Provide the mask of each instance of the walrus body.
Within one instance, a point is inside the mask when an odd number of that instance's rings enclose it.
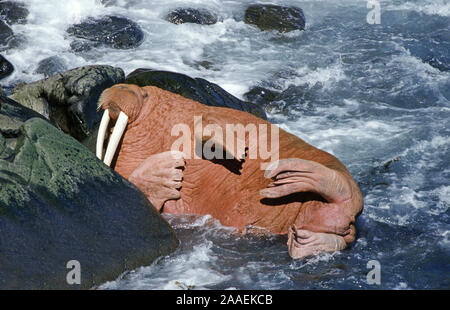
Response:
[[[266,230],[272,233],[287,234],[294,225],[295,229],[341,236],[347,245],[354,240],[355,230],[353,225],[356,215],[362,210],[362,200],[360,192],[352,177],[343,164],[335,157],[310,145],[293,135],[279,129],[279,163],[277,173],[261,170],[261,163],[269,162],[260,158],[249,158],[248,153],[252,151],[252,144],[246,136],[247,155],[242,162],[236,159],[210,160],[203,158],[195,158],[195,153],[188,154],[185,163],[179,199],[168,199],[163,205],[162,212],[171,213],[209,214],[220,221],[223,225],[236,227],[243,232],[252,229]],[[248,113],[228,108],[210,107],[155,87],[145,87],[141,88],[131,85],[120,85],[106,90],[99,101],[102,107],[109,110],[112,119],[116,119],[120,111],[130,116],[118,151],[112,165],[117,172],[137,185],[151,200],[152,192],[146,189],[145,180],[136,176],[145,170],[151,170],[151,163],[146,166],[141,164],[153,155],[170,150],[179,136],[173,136],[172,129],[178,124],[186,124],[192,133],[195,132],[194,117],[201,117],[203,128],[208,124],[216,124],[225,132],[227,124],[241,124],[245,127],[250,124],[266,126],[268,132],[258,132],[270,147],[272,129],[271,124]],[[136,107],[126,104],[134,95],[143,102]],[[273,193],[280,188],[291,188],[295,183],[296,189]],[[190,141],[193,149],[197,138],[192,134]],[[327,176],[334,180],[328,185]]]

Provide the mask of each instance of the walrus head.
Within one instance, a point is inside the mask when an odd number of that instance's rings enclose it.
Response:
[[[145,89],[135,85],[127,84],[118,84],[105,90],[101,95],[98,104],[98,109],[103,108],[104,110],[97,137],[96,152],[97,157],[102,160],[103,146],[110,119],[117,120],[112,134],[103,160],[106,165],[110,166],[111,163],[121,139],[127,125],[133,123],[138,117],[144,104],[144,100],[148,95],[145,90]]]

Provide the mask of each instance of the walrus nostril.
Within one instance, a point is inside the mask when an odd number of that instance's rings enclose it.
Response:
[[[120,107],[119,106],[116,102],[111,102],[107,104],[106,109],[109,110],[110,119],[115,120],[118,118],[121,111]]]

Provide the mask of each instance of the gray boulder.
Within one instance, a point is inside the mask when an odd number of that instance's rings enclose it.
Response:
[[[170,254],[177,247],[178,242],[172,229],[137,188],[101,162],[87,149],[73,138],[65,134],[43,119],[32,118],[21,124],[14,149],[8,146],[5,135],[4,122],[0,120],[0,197],[0,289],[87,289],[115,279],[124,272],[152,263],[158,257]],[[69,271],[67,263],[74,260],[81,264],[81,284],[70,285],[66,279]],[[5,112],[3,101],[0,115],[7,117],[11,112]],[[28,110],[24,108],[26,113],[34,114]]]
[[[39,62],[35,71],[35,73],[39,74],[43,74],[46,78],[53,75],[57,73],[61,73],[67,69],[67,66],[63,59],[57,56],[52,56],[41,60]]]
[[[100,95],[103,90],[123,81],[124,77],[124,73],[122,69],[104,65],[93,65],[73,69],[33,83],[18,85],[12,92],[10,98],[46,117],[56,126],[83,143],[91,144],[91,141],[101,119],[101,113],[97,111],[97,102]]]

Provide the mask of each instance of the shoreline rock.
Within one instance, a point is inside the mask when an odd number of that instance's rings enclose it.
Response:
[[[140,68],[130,73],[123,83],[134,84],[141,86],[155,86],[165,90],[169,91],[210,106],[215,106],[232,108],[251,113],[260,118],[267,119],[265,112],[260,106],[249,102],[245,102],[235,97],[227,92],[219,86],[204,79],[198,78],[192,78],[186,75],[173,72]]]
[[[244,23],[251,24],[256,26],[261,30],[276,30],[280,32],[289,32],[295,30],[305,30],[305,17],[302,9],[297,7],[288,7],[269,4],[255,4],[248,7],[245,12]]]
[[[10,1],[0,1],[0,19],[4,20],[8,25],[17,24],[22,24],[26,23],[26,20],[29,14],[28,10],[22,2]]]
[[[0,80],[7,77],[12,74],[14,70],[14,66],[5,58],[1,55],[0,56]]]
[[[15,148],[8,147],[4,135],[0,135],[0,241],[0,289],[88,289],[115,279],[123,273],[150,264],[157,258],[172,253],[178,245],[174,231],[137,188],[101,162],[88,150],[74,139],[59,130],[43,119],[32,118],[21,124]],[[69,285],[66,281],[67,274],[70,270],[65,267],[70,260],[77,260],[81,266],[81,285]],[[7,117],[3,105],[0,114]]]
[[[281,92],[274,91],[260,86],[256,86],[252,88],[242,96],[249,101],[259,105],[263,107],[265,107],[271,103],[272,102],[277,100],[281,93]]]
[[[43,59],[38,62],[37,67],[35,71],[35,73],[39,74],[43,74],[46,78],[55,74],[65,72],[63,71],[67,70],[67,66],[64,60],[58,56],[52,56]]]
[[[130,49],[138,47],[144,41],[144,33],[138,24],[126,18],[109,15],[98,18],[88,18],[80,23],[73,25],[66,30],[68,34],[78,39],[71,43],[72,50],[79,52],[88,51],[89,49],[101,46],[106,46],[118,49]]]
[[[4,21],[0,19],[0,51],[3,51],[9,48],[10,45],[14,38],[14,34],[12,30]]]
[[[123,82],[124,77],[124,73],[122,69],[104,65],[93,65],[73,69],[33,83],[18,85],[13,91],[10,98],[46,117],[56,126],[79,141],[89,146],[93,143],[91,139],[96,130],[101,119],[101,114],[97,110],[97,102],[100,95],[103,90],[115,84]]]
[[[166,15],[165,20],[175,24],[193,23],[203,25],[211,25],[217,23],[218,19],[214,14],[209,11],[205,9],[185,8],[177,8],[171,12]]]

